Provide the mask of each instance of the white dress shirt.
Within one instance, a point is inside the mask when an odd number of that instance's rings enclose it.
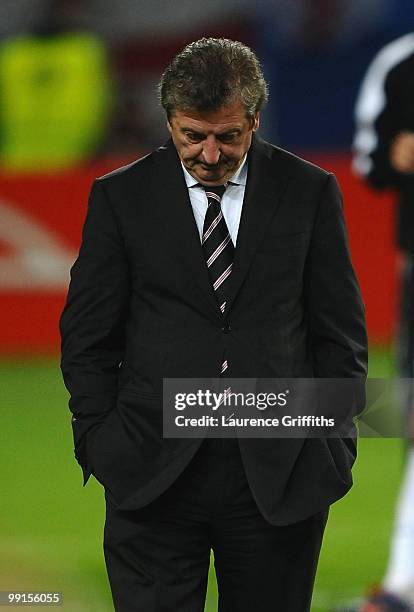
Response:
[[[236,244],[242,209],[245,189],[247,176],[247,156],[245,156],[243,163],[233,176],[229,179],[227,187],[222,199],[221,207],[234,247]],[[203,188],[189,173],[182,164],[185,180],[188,188],[190,200],[201,241],[204,220],[208,205],[206,193]]]

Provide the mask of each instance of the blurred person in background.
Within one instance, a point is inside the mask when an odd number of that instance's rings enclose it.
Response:
[[[294,152],[340,151],[351,147],[354,128],[353,111],[356,96],[365,71],[375,52],[384,45],[408,30],[407,25],[414,20],[414,3],[410,0],[258,0],[255,4],[257,19],[255,34],[255,43],[263,59],[265,74],[269,81],[271,91],[276,91],[263,115],[261,128],[267,138]]]
[[[37,7],[38,18],[29,23],[29,31],[11,34],[0,43],[0,166],[5,170],[30,171],[63,169],[88,159],[102,148],[107,132],[111,106],[111,87],[106,46],[98,36],[82,28],[82,12],[84,8],[81,0],[52,0]]]
[[[349,254],[339,189],[333,175],[260,139],[256,133],[268,91],[257,56],[246,46],[232,40],[204,38],[185,47],[171,62],[161,78],[160,93],[171,140],[147,156],[93,182],[79,256],[72,269],[68,299],[61,318],[63,376],[69,392],[76,454],[86,482],[92,473],[105,488],[106,507],[104,542],[105,559],[116,611],[125,612],[201,612],[204,608],[211,548],[214,552],[220,610],[308,612],[329,506],[350,490],[356,450],[354,438],[173,438],[163,436],[163,378],[229,378],[285,377],[355,378],[363,385],[368,367],[364,310]]]
[[[354,169],[374,189],[381,190],[390,188],[396,191],[399,197],[398,212],[397,242],[403,257],[403,271],[400,316],[399,351],[399,365],[401,377],[407,380],[405,404],[410,440],[406,460],[405,474],[397,507],[388,566],[380,589],[376,590],[358,609],[362,612],[406,612],[414,610],[414,404],[413,391],[414,361],[414,33],[410,33],[385,46],[374,58],[363,81],[356,107],[356,123]]]

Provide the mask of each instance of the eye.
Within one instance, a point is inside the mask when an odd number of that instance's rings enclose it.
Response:
[[[195,132],[186,132],[186,136],[188,140],[192,143],[197,143],[202,141],[204,137],[203,135]]]
[[[234,142],[236,140],[237,134],[238,133],[226,133],[219,136],[218,137],[220,141],[226,144],[230,144]]]

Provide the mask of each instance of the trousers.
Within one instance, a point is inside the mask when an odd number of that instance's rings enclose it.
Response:
[[[305,612],[309,610],[317,564],[328,513],[328,509],[301,522],[284,526],[273,526],[262,516],[251,493],[242,462],[237,440],[206,439],[190,463],[169,489],[145,507],[134,510],[119,511],[106,496],[106,515],[104,533],[104,555],[114,606],[116,612],[204,612],[211,551],[213,551],[218,590],[218,612]]]

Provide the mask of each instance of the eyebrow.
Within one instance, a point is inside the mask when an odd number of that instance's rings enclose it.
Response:
[[[219,137],[232,134],[238,134],[242,132],[241,128],[235,127],[216,134],[217,137]],[[183,133],[189,133],[203,136],[207,135],[203,132],[199,132],[198,130],[186,127],[183,127],[179,130]]]

